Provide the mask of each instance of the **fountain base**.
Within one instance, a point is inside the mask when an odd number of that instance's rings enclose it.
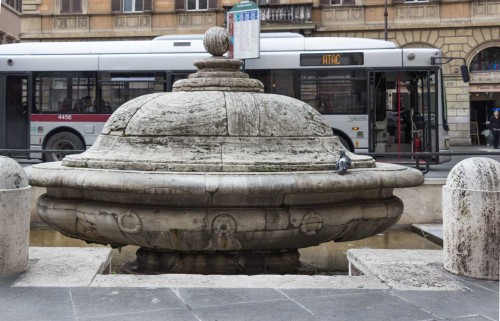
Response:
[[[194,274],[223,274],[227,275],[238,274],[296,274],[301,272],[304,268],[299,259],[300,255],[297,249],[282,250],[276,251],[228,251],[202,252],[163,251],[145,248],[139,248],[136,253],[136,261],[124,264],[123,268],[127,273],[142,274],[158,274],[171,273]]]

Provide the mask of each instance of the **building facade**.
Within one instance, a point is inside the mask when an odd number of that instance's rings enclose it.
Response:
[[[486,127],[484,123],[492,108],[500,105],[500,1],[472,0],[387,0],[387,11],[384,0],[257,0],[261,9],[262,31],[293,31],[309,36],[343,36],[377,38],[383,39],[385,35],[384,22],[387,16],[387,38],[402,47],[439,47],[445,56],[465,58],[467,65],[471,67],[471,82],[465,84],[461,79],[460,68],[461,60],[455,60],[444,66],[451,144],[456,145],[471,145],[471,122],[477,122],[479,131]],[[200,34],[210,27],[225,25],[225,14],[237,1],[231,0],[58,0],[24,0],[22,4],[23,15],[21,41],[109,40],[149,39],[163,34]]]
[[[0,8],[0,44],[4,44],[11,43],[19,41],[19,34],[21,31],[21,10],[22,4],[21,0],[2,0]]]

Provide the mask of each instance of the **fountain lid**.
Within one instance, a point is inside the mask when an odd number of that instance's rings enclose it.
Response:
[[[240,60],[231,59],[221,56],[229,50],[229,34],[224,28],[214,27],[205,33],[204,46],[213,57],[194,62],[199,71],[173,84],[173,92],[152,94],[139,97],[128,102],[115,111],[92,147],[82,154],[67,156],[63,161],[63,166],[77,167],[156,171],[209,172],[264,172],[332,170],[343,146],[332,134],[332,130],[319,113],[306,103],[290,97],[263,93],[263,84],[239,70],[242,64]],[[372,157],[350,154],[354,168],[376,166]]]

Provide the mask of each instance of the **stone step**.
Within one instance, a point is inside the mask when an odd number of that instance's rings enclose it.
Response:
[[[414,290],[437,291],[462,291],[467,289],[459,282],[454,277],[443,269],[443,250],[385,250],[363,249],[353,249],[347,251],[347,255],[349,262],[349,271],[350,275],[361,274],[372,277],[375,277],[395,290]]]
[[[443,246],[443,224],[441,223],[418,224],[417,224],[416,223],[411,225],[412,227],[412,231],[433,242],[437,244],[438,245]]]

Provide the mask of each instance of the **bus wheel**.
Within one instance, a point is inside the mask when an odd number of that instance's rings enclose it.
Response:
[[[85,148],[84,144],[78,136],[72,133],[68,132],[60,132],[55,134],[48,139],[44,149],[51,150],[84,150]],[[44,153],[44,160],[49,162],[56,161],[61,161],[68,153],[49,152],[51,153]]]
[[[345,138],[340,135],[334,135],[337,136],[339,140],[342,144],[348,151],[352,152],[354,151],[350,144],[349,143]]]

